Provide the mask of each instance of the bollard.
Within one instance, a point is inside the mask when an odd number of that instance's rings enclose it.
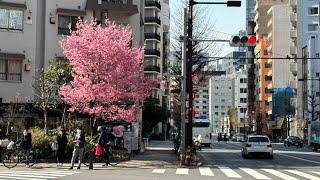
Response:
[[[89,161],[89,170],[93,170],[93,163],[94,151],[91,151]]]

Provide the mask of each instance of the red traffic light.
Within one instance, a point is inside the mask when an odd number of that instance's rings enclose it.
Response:
[[[254,45],[256,42],[256,37],[252,35],[248,37],[248,42],[250,45]]]

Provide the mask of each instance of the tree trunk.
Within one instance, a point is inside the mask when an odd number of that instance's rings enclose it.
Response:
[[[61,127],[66,128],[66,123],[64,122],[66,122],[65,118],[66,110],[66,106],[64,106],[63,112],[62,116]]]
[[[48,111],[44,110],[44,131],[46,136],[47,134],[47,117],[48,119],[47,115],[47,112]]]

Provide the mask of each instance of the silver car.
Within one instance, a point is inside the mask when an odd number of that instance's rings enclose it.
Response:
[[[272,145],[270,140],[267,136],[263,135],[249,135],[243,144],[242,151],[242,157],[246,158],[252,155],[267,155],[271,160],[273,157],[273,150]]]

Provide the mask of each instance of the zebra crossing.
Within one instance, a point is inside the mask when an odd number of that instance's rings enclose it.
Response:
[[[295,169],[282,169],[284,170],[277,169],[273,169],[263,168],[259,169],[245,168],[247,167],[232,168],[223,166],[219,166],[215,168],[204,167],[200,167],[196,169],[178,168],[174,171],[170,169],[153,169],[152,172],[154,174],[173,174],[181,176],[185,176],[189,175],[194,174],[202,176],[213,177],[218,175],[220,177],[235,179],[247,179],[247,177],[251,177],[251,179],[264,180],[270,180],[274,179],[285,180],[299,180],[303,179],[312,180],[320,180],[320,172],[318,171],[305,170]]]
[[[67,176],[73,175],[76,174],[81,172],[71,171],[35,171],[37,170],[31,171],[14,171],[8,170],[6,171],[0,171],[0,180],[50,180],[60,178]]]

